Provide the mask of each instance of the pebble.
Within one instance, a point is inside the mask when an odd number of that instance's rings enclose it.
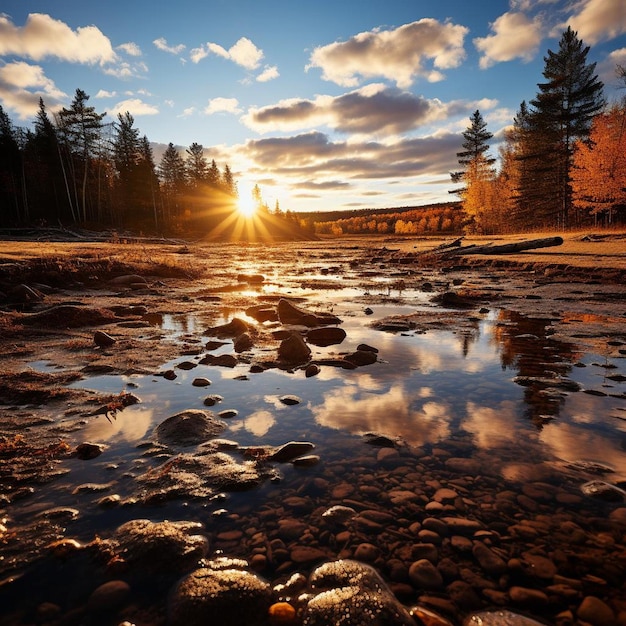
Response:
[[[129,596],[131,589],[129,585],[125,582],[120,580],[112,580],[101,585],[93,591],[87,602],[87,607],[88,611],[93,612],[110,611],[115,610],[121,606]]]
[[[213,383],[207,378],[203,377],[196,377],[192,382],[192,386],[199,387],[204,387],[209,386]]]
[[[586,596],[578,608],[576,613],[578,618],[595,626],[607,626],[614,623],[615,619],[615,615],[613,611],[608,605],[598,598],[594,596]]]
[[[491,550],[488,546],[478,540],[473,546],[472,553],[483,570],[487,573],[493,576],[501,575],[507,571],[507,565],[505,561]]]
[[[414,587],[419,590],[423,589],[434,590],[443,588],[443,579],[438,569],[428,559],[421,559],[411,564],[409,568],[409,577]]]

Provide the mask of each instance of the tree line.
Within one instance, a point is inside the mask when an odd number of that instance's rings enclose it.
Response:
[[[78,88],[71,104],[50,117],[42,98],[31,130],[14,126],[0,105],[0,225],[5,227],[23,224],[79,224],[96,228],[110,227],[155,232],[187,232],[201,228],[204,232],[221,221],[226,213],[232,212],[238,194],[236,181],[228,164],[220,169],[214,160],[208,161],[202,145],[194,142],[183,154],[170,142],[157,166],[148,137],[140,135],[131,113],[118,114],[116,122],[103,123],[106,113],[99,113],[88,104],[89,96]]]
[[[584,45],[575,31],[569,28],[562,34],[557,51],[548,51],[543,72],[544,82],[538,83],[538,94],[528,103],[522,102],[500,149],[500,166],[496,168],[496,160],[489,152],[489,141],[493,136],[478,109],[470,118],[470,124],[463,134],[463,150],[457,153],[460,170],[451,173],[452,182],[463,185],[450,191],[461,198],[467,231],[487,234],[545,228],[562,229],[626,224],[626,99],[608,106],[603,95],[603,85],[595,73],[596,64],[587,62],[589,47]],[[626,70],[618,65],[616,74],[626,84]]]

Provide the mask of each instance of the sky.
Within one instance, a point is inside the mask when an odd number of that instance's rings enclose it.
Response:
[[[203,145],[207,158],[232,169],[243,197],[256,184],[269,207],[298,212],[415,206],[452,200],[450,172],[458,169],[457,156],[470,115],[478,108],[493,136],[492,155],[522,102],[536,97],[548,49],[556,52],[561,35],[569,24],[590,49],[588,58],[605,84],[605,96],[610,102],[626,95],[615,74],[616,64],[626,67],[626,5],[623,0],[522,0],[469,2],[462,0],[180,0],[164,3],[145,0],[94,2],[82,0],[3,0],[0,6],[0,103],[16,126],[31,127],[41,97],[50,113],[69,105],[80,88],[106,122],[116,122],[118,113],[130,112],[141,135],[151,141],[157,163],[171,141],[182,153],[194,142]]]

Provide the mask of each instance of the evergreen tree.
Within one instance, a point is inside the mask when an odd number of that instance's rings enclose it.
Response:
[[[9,117],[0,104],[0,223],[7,225],[21,221],[23,217],[22,212],[24,207],[21,201],[20,187],[21,171],[21,158],[19,146],[14,128]]]
[[[78,88],[69,109],[64,107],[59,113],[57,119],[57,125],[65,150],[65,155],[73,197],[73,205],[76,209],[76,215],[85,222],[91,216],[88,207],[88,184],[90,172],[90,166],[99,155],[98,151],[102,127],[102,120],[106,113],[97,114],[94,107],[86,106],[89,96],[83,91]]]
[[[214,159],[213,159],[207,173],[207,183],[211,188],[216,190],[221,188],[221,174],[217,165]]]
[[[487,125],[478,109],[470,118],[471,123],[466,130],[462,133],[464,140],[462,144],[463,150],[456,153],[459,163],[464,169],[451,173],[451,178],[454,183],[460,183],[464,181],[465,175],[469,165],[474,161],[480,158],[484,161],[487,166],[491,167],[496,160],[486,155],[489,148],[488,142],[494,136],[486,129]],[[466,190],[465,187],[450,191],[462,197]]]
[[[171,141],[162,157],[158,168],[158,172],[162,185],[162,190],[166,217],[170,220],[178,218],[182,216],[182,200],[185,189],[186,173],[184,160]]]
[[[222,178],[222,188],[225,193],[235,199],[238,195],[237,189],[237,185],[235,181],[231,170],[228,164],[226,164],[223,171]]]
[[[118,113],[118,121],[115,126],[116,134],[113,143],[113,158],[117,176],[115,188],[117,201],[116,206],[119,212],[119,217],[132,222],[138,218],[139,201],[141,193],[141,182],[139,176],[139,167],[141,155],[140,149],[141,143],[138,129],[134,128],[134,118],[128,111],[124,114]]]
[[[577,32],[568,27],[561,37],[558,52],[549,51],[544,59],[545,65],[543,73],[546,82],[538,84],[539,92],[531,104],[533,108],[530,121],[532,130],[536,135],[538,152],[531,163],[533,182],[537,191],[543,196],[543,214],[552,217],[556,226],[569,227],[572,202],[571,173],[573,157],[573,147],[576,140],[584,140],[588,138],[593,118],[604,106],[603,85],[595,73],[595,63],[587,64],[587,56],[590,48],[578,39]]]
[[[186,161],[185,159],[187,181],[189,186],[192,190],[201,188],[207,183],[209,168],[207,160],[204,154],[204,149],[202,145],[194,142],[186,151]]]
[[[144,135],[139,144],[139,152],[138,175],[140,183],[141,196],[140,201],[145,213],[151,215],[155,230],[159,230],[160,226],[159,208],[159,180],[156,171],[153,152],[148,138]]]

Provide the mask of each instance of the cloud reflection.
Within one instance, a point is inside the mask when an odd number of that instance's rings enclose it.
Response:
[[[109,421],[103,416],[96,417],[86,426],[83,432],[85,440],[116,442],[133,442],[141,439],[152,429],[154,416],[154,410],[143,407],[136,407],[134,408],[127,408]]]
[[[431,401],[423,402],[424,387],[408,393],[403,384],[395,384],[384,394],[362,393],[354,387],[345,387],[333,390],[326,395],[322,404],[311,408],[317,424],[331,428],[342,430],[357,434],[372,431],[400,437],[409,444],[418,446],[428,442],[436,442],[450,435],[450,413],[447,404]]]

